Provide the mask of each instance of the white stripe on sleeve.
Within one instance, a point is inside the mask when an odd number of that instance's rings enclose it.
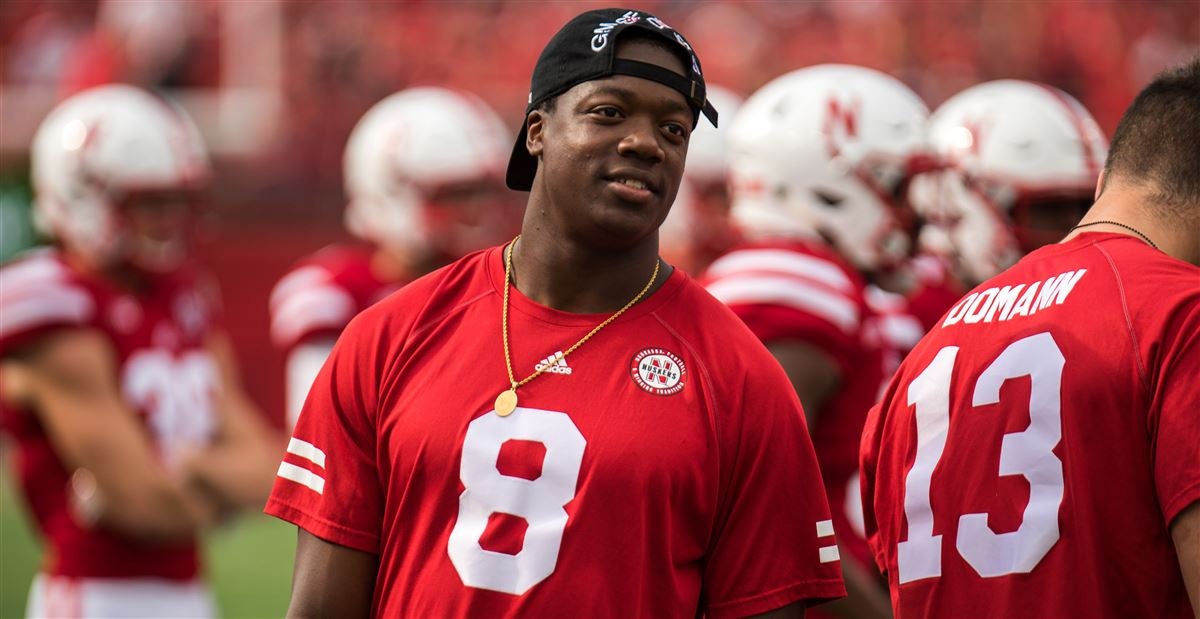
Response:
[[[287,447],[287,452],[307,460],[321,468],[325,469],[326,455],[323,451],[312,444],[303,440],[293,437],[290,441]]]
[[[89,320],[95,308],[94,302],[87,293],[77,288],[59,284],[54,284],[34,294],[14,299],[6,295],[0,299],[0,337],[7,337],[25,330],[57,323],[80,324]]]
[[[708,292],[727,305],[748,304],[772,304],[785,306],[812,314],[830,322],[847,333],[852,333],[859,325],[859,310],[856,304],[848,297],[821,287],[809,284],[791,277],[777,276],[749,276],[745,277],[733,277],[716,281],[707,287]]]
[[[272,317],[271,334],[277,345],[287,345],[311,330],[325,328],[338,329],[343,327],[354,317],[356,306],[352,297],[346,291],[332,285],[324,285],[319,287],[304,289],[282,299]]]
[[[323,494],[323,490],[325,483],[325,479],[311,471],[287,462],[281,462],[277,475],[282,478],[298,483],[307,487],[319,494]]]
[[[708,269],[707,275],[712,278],[718,278],[741,272],[770,272],[809,279],[843,291],[851,291],[855,288],[849,277],[839,268],[826,260],[792,251],[776,249],[747,249],[731,253],[715,261]]]

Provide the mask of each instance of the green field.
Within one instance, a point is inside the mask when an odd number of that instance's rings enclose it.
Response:
[[[222,617],[235,618],[258,618],[281,617],[286,609],[290,584],[292,559],[295,546],[295,527],[264,515],[249,515],[209,535],[206,544],[208,573]],[[9,472],[0,466],[0,619],[23,618],[28,587],[42,557],[39,545],[19,498],[15,496]]]

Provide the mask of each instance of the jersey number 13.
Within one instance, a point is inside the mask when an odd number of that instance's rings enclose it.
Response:
[[[989,526],[987,513],[971,513],[960,516],[955,545],[960,556],[984,578],[1031,572],[1059,539],[1058,511],[1064,496],[1063,462],[1052,452],[1061,439],[1061,384],[1065,358],[1052,336],[1046,331],[1015,341],[1004,349],[980,375],[973,389],[972,407],[999,404],[1001,386],[1008,380],[1029,375],[1031,381],[1028,429],[1003,435],[998,472],[999,476],[1023,475],[1030,483],[1030,496],[1017,531],[996,534]],[[942,535],[934,535],[930,491],[932,473],[942,457],[948,434],[951,379],[960,347],[950,346],[941,349],[927,368],[910,383],[907,392],[907,404],[915,407],[918,446],[915,461],[905,480],[904,509],[908,527],[908,539],[897,544],[898,578],[900,584],[942,575]],[[962,415],[980,414],[969,409],[958,413]]]

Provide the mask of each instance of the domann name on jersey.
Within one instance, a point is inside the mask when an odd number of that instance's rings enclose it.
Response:
[[[1016,317],[1030,316],[1050,306],[1063,304],[1088,269],[1080,269],[1053,276],[1045,280],[1000,287],[990,287],[981,291],[971,293],[952,308],[941,326],[946,327],[959,323],[972,324],[981,322],[1006,321]]]

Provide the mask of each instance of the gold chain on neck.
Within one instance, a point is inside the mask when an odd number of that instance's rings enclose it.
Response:
[[[513,249],[520,236],[519,234],[508,246],[505,253],[505,285],[503,299],[502,322],[502,337],[507,374],[511,387],[496,398],[496,412],[502,416],[508,416],[515,408],[517,400],[515,391],[548,370],[551,364],[544,364],[523,380],[517,381],[513,372],[509,342],[508,325],[509,290],[512,283],[512,255]],[[650,279],[638,294],[621,308],[598,325],[569,348],[561,354],[563,360],[605,327],[614,321],[644,297],[656,281],[660,270],[661,260],[656,260],[654,269]]]

